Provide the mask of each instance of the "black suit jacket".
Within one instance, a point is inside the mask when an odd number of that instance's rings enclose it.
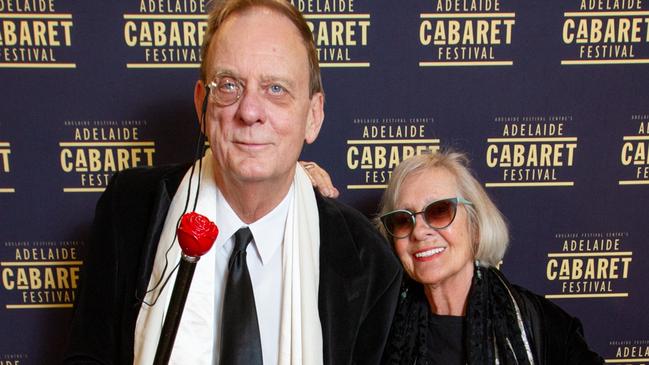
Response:
[[[132,169],[116,174],[97,204],[92,236],[86,249],[84,266],[73,319],[68,350],[64,360],[64,364],[131,364],[133,360],[134,330],[138,312],[148,284],[157,245],[172,198],[189,165]],[[402,268],[388,244],[366,218],[356,211],[338,202],[324,198],[316,193],[321,233],[320,262],[319,311],[322,326],[325,364],[379,364],[396,305]]]

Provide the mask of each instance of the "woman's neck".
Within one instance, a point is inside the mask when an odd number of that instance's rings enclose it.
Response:
[[[463,316],[466,314],[466,309],[474,271],[473,263],[467,263],[458,273],[438,284],[430,284],[424,285],[424,291],[431,311],[436,314],[440,315]]]

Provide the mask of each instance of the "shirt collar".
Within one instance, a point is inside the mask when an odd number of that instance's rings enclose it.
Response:
[[[294,193],[294,186],[292,184],[287,194],[277,206],[267,214],[251,224],[244,223],[237,215],[223,196],[221,192],[217,188],[216,201],[216,214],[215,212],[216,223],[219,229],[219,234],[215,242],[215,246],[217,250],[231,250],[226,245],[238,229],[248,226],[253,234],[253,244],[256,253],[263,264],[267,263],[276,253],[283,242],[286,223],[290,204],[293,199]]]

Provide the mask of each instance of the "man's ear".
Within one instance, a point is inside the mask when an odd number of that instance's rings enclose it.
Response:
[[[317,92],[311,97],[309,113],[308,112],[305,134],[305,139],[306,143],[310,144],[315,141],[319,133],[323,123],[324,119],[324,96],[321,92]]]
[[[203,108],[202,108],[205,96],[207,91],[202,81],[197,79],[195,86],[194,93],[194,100],[195,108],[199,123],[199,127],[203,128],[200,125],[202,118]]]

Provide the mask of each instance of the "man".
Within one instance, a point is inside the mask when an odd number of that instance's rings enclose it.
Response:
[[[94,363],[108,364],[151,363],[171,289],[162,285],[179,256],[174,234],[177,220],[186,209],[187,198],[198,199],[195,210],[215,221],[221,231],[211,251],[198,263],[170,362],[182,364],[231,364],[222,357],[233,334],[223,327],[228,320],[224,306],[229,259],[240,228],[248,227],[253,237],[246,250],[264,364],[378,364],[396,305],[401,273],[400,267],[386,242],[361,214],[315,193],[297,161],[304,142],[313,143],[324,120],[324,99],[314,41],[301,14],[285,0],[225,0],[211,11],[202,54],[201,79],[196,84],[194,95],[196,109],[211,146],[200,168],[188,171],[189,165],[123,171],[115,176],[98,203],[93,232],[85,263],[65,364]],[[195,188],[200,177],[200,192]]]

